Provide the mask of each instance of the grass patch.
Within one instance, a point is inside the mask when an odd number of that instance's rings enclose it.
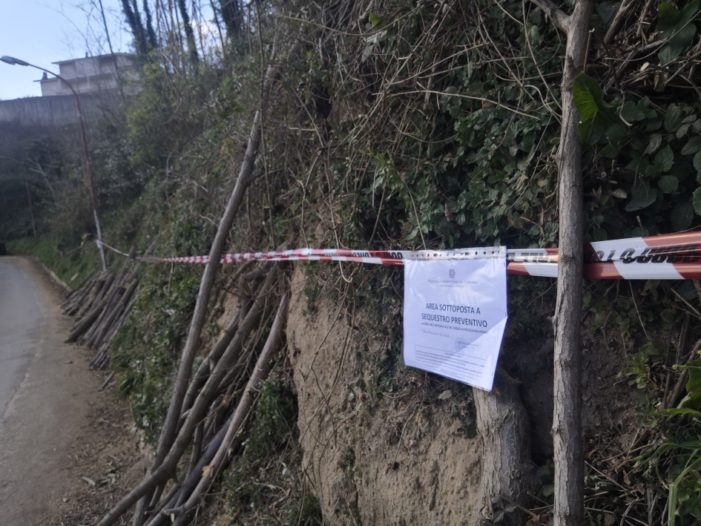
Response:
[[[101,267],[98,249],[89,241],[81,245],[67,248],[62,246],[59,241],[54,238],[46,236],[38,239],[25,238],[8,242],[7,250],[10,255],[34,256],[55,273],[65,283],[71,288],[76,288]]]

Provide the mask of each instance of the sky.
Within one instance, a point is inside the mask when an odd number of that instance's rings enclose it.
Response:
[[[9,55],[53,71],[59,69],[53,63],[57,61],[109,52],[97,0],[1,0],[0,25],[0,55]],[[41,77],[41,72],[29,67],[13,66],[0,62],[0,100],[41,95],[39,82],[34,82]],[[118,0],[103,0],[114,52],[130,51],[131,41],[124,24]]]

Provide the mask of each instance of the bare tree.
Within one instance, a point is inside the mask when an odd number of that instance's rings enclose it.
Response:
[[[243,9],[239,0],[220,0],[220,11],[222,19],[226,27],[229,38],[234,39],[240,36],[243,26]]]
[[[185,0],[177,0],[177,4],[180,14],[186,38],[188,53],[191,63],[195,66],[199,61],[199,59],[196,42],[189,14],[187,8]]]
[[[121,0],[122,8],[127,22],[134,38],[134,45],[136,50],[139,55],[143,56],[147,55],[150,50],[149,42],[148,41],[146,31],[143,25],[138,7],[135,0]]]
[[[581,353],[580,342],[583,266],[583,225],[584,221],[581,147],[576,128],[578,118],[571,89],[575,78],[585,68],[589,23],[593,7],[593,0],[578,0],[571,15],[567,15],[556,5],[549,0],[531,0],[542,8],[567,38],[561,88],[562,112],[560,142],[557,156],[559,177],[559,254],[560,258],[555,313],[553,319],[555,337],[553,438],[555,473],[555,498],[554,525],[581,525],[583,520],[583,496],[584,482],[583,443],[581,417]]]
[[[114,50],[108,25],[102,0],[98,0],[98,5],[108,46],[109,52],[113,59],[113,63],[115,68],[115,72],[117,76],[117,83],[121,98],[124,99],[125,95],[123,89],[123,82],[117,58],[114,53]]]
[[[148,42],[151,49],[154,49],[158,47],[158,39],[153,27],[151,11],[147,0],[143,0],[142,4],[146,20],[145,30]]]

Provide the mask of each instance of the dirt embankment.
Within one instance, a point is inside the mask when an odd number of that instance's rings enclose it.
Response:
[[[457,525],[499,522],[500,509],[486,509],[483,498],[484,475],[489,472],[490,444],[480,436],[470,389],[455,382],[404,367],[397,348],[391,349],[393,335],[372,329],[382,324],[369,318],[364,308],[352,311],[338,298],[330,299],[328,294],[319,294],[310,305],[307,294],[310,282],[299,267],[293,274],[292,293],[287,330],[288,351],[298,398],[298,424],[305,476],[320,501],[324,519],[330,524]],[[603,447],[614,456],[630,447],[636,401],[620,375],[624,356],[623,349],[607,349],[588,341],[584,382],[585,428],[591,447]],[[551,422],[552,408],[552,340],[541,342],[525,342],[503,352],[504,363],[522,372],[519,391],[527,418],[531,445],[524,454],[541,463],[552,454]]]
[[[394,373],[399,377],[390,390],[376,374],[389,351],[386,340],[350,322],[337,303],[321,299],[314,315],[308,315],[303,271],[297,269],[294,274],[287,337],[295,384],[298,392],[300,441],[304,452],[303,467],[321,503],[324,519],[330,524],[418,524],[431,525],[479,523],[481,442],[470,429],[475,419],[468,414],[467,391],[454,383],[402,368]],[[436,383],[429,391],[437,396],[429,400],[422,398],[426,382]]]

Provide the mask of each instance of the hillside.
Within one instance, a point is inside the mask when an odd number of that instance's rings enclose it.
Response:
[[[556,247],[570,205],[558,187],[568,158],[577,155],[583,199],[580,247],[589,242],[696,231],[701,213],[701,124],[698,63],[701,2],[598,2],[583,24],[585,66],[579,72],[565,57],[566,37],[550,2],[336,1],[327,3],[214,1],[214,42],[197,41],[190,6],[143,2],[151,14],[124,0],[125,12],[143,68],[143,90],[90,130],[95,181],[105,243],[137,259],[108,250],[111,274],[99,274],[91,213],[75,151],[53,140],[21,141],[0,159],[0,174],[20,214],[2,214],[2,231],[12,251],[36,252],[76,290],[70,308],[79,320],[99,305],[98,327],[74,336],[97,349],[94,365],[114,371],[114,389],[130,401],[133,419],[153,453],[152,470],[101,525],[138,510],[135,524],[188,523],[246,524],[550,524],[553,518],[555,484],[553,428],[553,356],[557,279],[508,275],[508,326],[491,394],[405,365],[402,356],[403,281],[401,268],[324,261],[195,265],[172,264],[160,258],[288,249],[301,247],[410,250],[497,246],[512,248]],[[698,280],[585,280],[581,287],[581,372],[585,524],[693,524],[701,520],[701,411],[698,378],[701,334]],[[127,311],[112,339],[103,296]],[[34,240],[25,207],[17,204],[26,183],[37,207]],[[559,6],[567,14],[589,2],[582,0]],[[563,128],[577,146],[563,149]],[[151,16],[166,23],[153,31]]]

